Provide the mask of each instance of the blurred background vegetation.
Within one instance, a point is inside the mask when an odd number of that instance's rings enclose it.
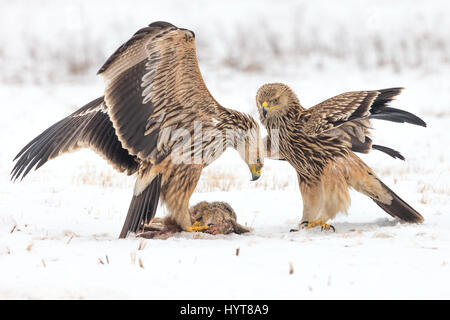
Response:
[[[332,68],[337,64],[364,71],[383,68],[396,73],[414,69],[426,74],[450,70],[450,10],[446,1],[363,1],[355,0],[333,1],[188,1],[99,1],[69,0],[64,2],[55,0],[12,1],[0,0],[0,83],[39,83],[56,82],[75,77],[93,76],[109,55],[138,29],[156,20],[164,20],[196,31],[198,52],[201,64],[246,73],[254,73],[277,70],[281,66],[291,66],[300,72],[318,72]]]

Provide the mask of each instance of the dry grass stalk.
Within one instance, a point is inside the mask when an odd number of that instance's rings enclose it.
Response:
[[[420,202],[423,204],[427,204],[428,202],[428,201],[425,197],[425,195],[422,195]]]
[[[26,248],[26,249],[28,252],[31,251],[32,248],[34,244],[33,242],[30,242]]]
[[[141,240],[138,247],[138,251],[140,251],[144,249],[146,245],[146,241],[142,240]]]
[[[73,232],[70,237],[66,243],[67,244],[69,244],[73,238],[74,236]]]

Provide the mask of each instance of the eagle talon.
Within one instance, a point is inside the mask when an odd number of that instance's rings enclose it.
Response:
[[[309,221],[304,221],[300,223],[300,224],[302,228],[302,229],[307,228],[309,228]]]
[[[331,225],[327,224],[323,224],[325,225],[321,226],[321,231],[329,231],[331,230],[332,232],[336,232],[335,227]]]
[[[186,231],[191,232],[201,232],[209,229],[210,227],[209,225],[205,225],[201,226],[199,221],[195,221],[192,226],[187,228]]]
[[[318,220],[308,221],[304,221],[300,223],[300,227],[301,226],[303,230],[304,228],[309,229],[320,226],[322,231],[327,230],[325,231],[333,230],[331,231],[335,232],[335,227],[329,224],[326,224],[324,220],[322,219],[316,219]]]

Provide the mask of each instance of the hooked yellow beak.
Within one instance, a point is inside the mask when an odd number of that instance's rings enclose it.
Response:
[[[252,176],[252,180],[250,181],[254,181],[258,180],[261,175],[261,171],[263,170],[256,170],[256,168],[255,164],[252,164],[252,168],[251,170]]]
[[[278,107],[280,105],[275,105],[270,107],[267,101],[265,101],[262,103],[262,107],[263,115],[265,118],[267,113],[268,112]]]

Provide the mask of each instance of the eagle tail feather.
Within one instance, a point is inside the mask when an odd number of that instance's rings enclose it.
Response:
[[[377,200],[372,198],[376,204],[393,217],[397,217],[403,221],[410,223],[422,223],[424,220],[423,216],[419,213],[403,200],[388,187],[379,179],[377,179],[380,184],[385,191],[393,198],[390,204],[386,204]]]
[[[398,151],[388,147],[375,144],[372,144],[372,149],[380,151],[387,154],[395,159],[396,158],[403,160],[405,160],[404,156]]]
[[[133,195],[129,208],[126,219],[121,232],[119,238],[125,238],[128,234],[132,232],[136,233],[139,229],[145,223],[149,223],[155,215],[159,200],[161,185],[162,175],[158,174],[152,181],[141,193],[137,195]]]

